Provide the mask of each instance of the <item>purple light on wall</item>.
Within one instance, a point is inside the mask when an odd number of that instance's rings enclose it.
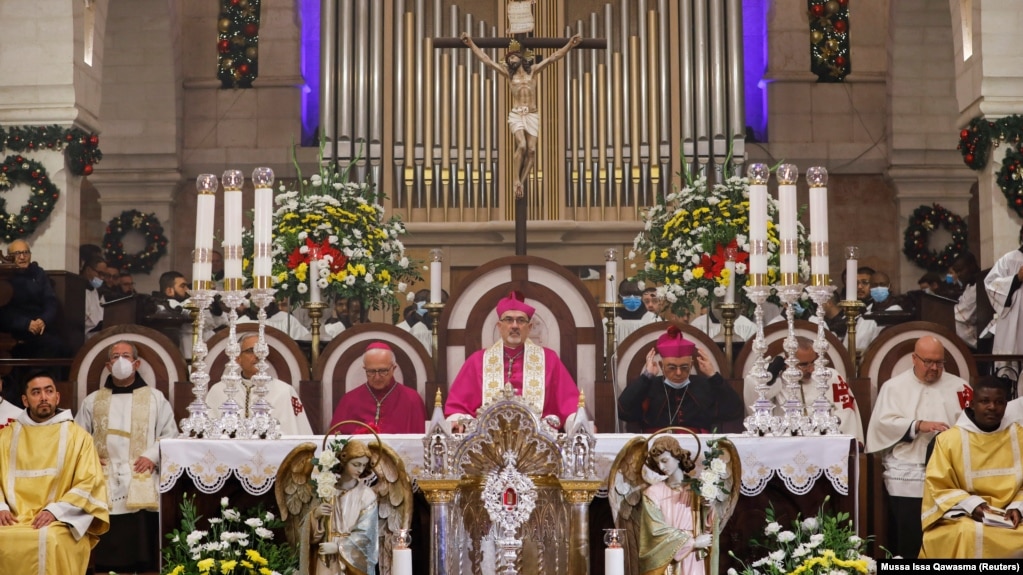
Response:
[[[744,73],[746,116],[746,123],[756,141],[767,141],[768,106],[766,86],[763,81],[768,66],[768,56],[767,13],[769,0],[742,0],[744,43]]]
[[[302,88],[301,103],[302,134],[301,145],[306,146],[317,145],[319,121],[320,79],[320,0],[298,0],[297,4],[301,21],[301,71],[304,81]]]

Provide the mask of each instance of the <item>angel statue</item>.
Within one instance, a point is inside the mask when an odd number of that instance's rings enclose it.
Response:
[[[660,435],[664,429],[649,437],[641,436],[632,439],[619,453],[611,469],[609,496],[617,527],[626,530],[626,574],[701,575],[707,572],[703,561],[715,544],[722,525],[731,514],[737,499],[737,491],[730,488],[738,474],[739,459],[731,443],[723,439],[715,440],[714,447],[703,461],[705,468],[696,474],[697,464],[692,452],[684,448],[675,435]],[[700,454],[700,439],[693,433],[686,429],[696,440],[696,454]]]
[[[351,421],[343,421],[332,427],[325,437],[319,456],[315,458],[316,444],[304,443],[294,448],[282,462],[277,475],[275,494],[289,541],[300,549],[300,575],[375,575],[379,562],[381,575],[390,574],[391,542],[401,529],[408,529],[411,518],[412,496],[411,485],[403,462],[395,451],[378,440],[369,444],[353,439],[336,439],[327,444],[334,430]]]

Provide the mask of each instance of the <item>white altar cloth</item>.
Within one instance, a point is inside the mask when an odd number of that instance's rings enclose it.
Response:
[[[299,443],[310,441],[322,446],[322,436],[290,436],[277,440],[237,440],[165,439],[160,442],[161,462],[159,492],[165,493],[171,490],[183,474],[187,474],[200,492],[209,494],[218,492],[232,475],[236,477],[248,494],[261,495],[272,489],[278,467],[286,455]],[[855,484],[858,468],[849,469],[849,457],[855,448],[855,439],[848,435],[804,437],[748,437],[741,435],[727,435],[738,451],[742,464],[741,495],[753,496],[760,494],[773,477],[779,477],[790,492],[801,495],[810,491],[823,475],[839,494],[849,495],[849,484]],[[412,479],[423,474],[423,436],[417,434],[381,435],[381,439],[402,457]],[[631,434],[597,434],[595,471],[605,480],[615,457],[626,442],[635,436]],[[693,449],[691,436],[678,435],[683,446]],[[701,435],[701,440],[711,439],[714,435]],[[366,435],[358,438],[369,441],[373,436]]]

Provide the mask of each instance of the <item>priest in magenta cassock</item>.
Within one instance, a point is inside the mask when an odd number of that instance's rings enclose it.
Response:
[[[534,308],[524,302],[524,298],[519,292],[513,292],[498,303],[496,309],[498,317],[497,325],[501,339],[488,349],[475,351],[466,361],[452,383],[444,410],[446,418],[457,426],[459,420],[475,416],[479,408],[500,398],[505,382],[510,383],[517,393],[525,398],[534,410],[543,416],[556,415],[564,426],[578,409],[579,391],[573,379],[554,351],[537,345],[528,339]]]
[[[344,394],[339,401],[332,418],[330,428],[343,421],[357,421],[370,425],[379,433],[424,433],[426,416],[423,400],[416,390],[397,381],[394,376],[396,365],[393,350],[385,343],[375,342],[368,345],[363,355],[363,365],[367,380],[364,384]],[[351,434],[368,433],[368,429],[360,425],[348,423],[339,428],[338,433]]]

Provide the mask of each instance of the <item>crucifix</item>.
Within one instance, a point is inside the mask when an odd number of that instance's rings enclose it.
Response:
[[[527,209],[526,196],[528,181],[535,159],[539,122],[536,89],[537,84],[536,75],[545,68],[563,58],[573,49],[606,49],[606,39],[583,39],[578,33],[570,38],[540,38],[517,34],[512,38],[474,38],[464,32],[459,38],[438,38],[434,40],[433,48],[468,48],[488,67],[509,80],[511,91],[511,108],[508,114],[508,124],[515,141],[513,186],[515,201],[515,255],[526,255],[526,231]],[[497,63],[484,52],[482,48],[507,48],[503,63]],[[532,52],[533,48],[557,48],[556,52],[538,62]]]

